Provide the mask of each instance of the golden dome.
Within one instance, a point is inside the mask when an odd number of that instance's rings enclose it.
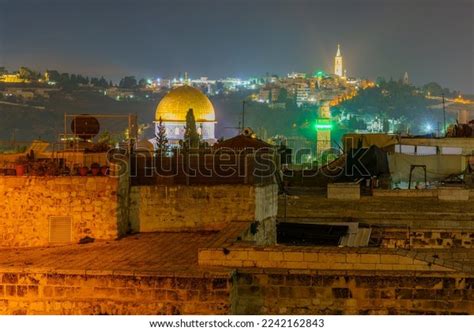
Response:
[[[199,90],[193,87],[186,85],[184,85],[173,89],[166,94],[157,106],[155,116],[156,121],[159,121],[161,116],[163,122],[186,122],[186,115],[189,109],[193,109],[196,122],[215,122],[215,112],[212,104],[206,95]]]

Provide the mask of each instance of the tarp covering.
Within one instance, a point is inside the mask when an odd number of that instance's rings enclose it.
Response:
[[[399,143],[398,136],[383,133],[379,134],[363,134],[353,133],[344,135],[343,139],[344,145],[344,151],[348,151],[352,149],[364,148],[368,148],[373,145],[374,145],[380,148],[383,148],[394,145]]]
[[[409,178],[411,165],[426,165],[427,181],[436,181],[444,179],[450,175],[463,173],[467,166],[468,157],[460,155],[412,155],[397,153],[388,154],[388,162],[393,183],[402,182],[408,182]],[[412,173],[412,182],[420,181],[424,181],[424,171],[420,168],[416,168]]]
[[[387,157],[387,153],[376,146],[373,145],[368,148],[361,148],[352,150],[348,152],[344,172],[345,177],[353,179],[353,180],[363,178],[369,178],[373,176],[389,175],[389,169]]]

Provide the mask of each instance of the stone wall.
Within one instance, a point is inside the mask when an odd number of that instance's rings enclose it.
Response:
[[[27,273],[15,271],[0,273],[0,314],[123,314],[225,314],[230,312],[230,297],[231,279],[229,275],[225,275],[186,277],[182,276],[142,274],[134,272],[127,273],[107,272],[76,274],[72,272],[47,274],[39,272],[31,272]]]
[[[470,190],[466,188],[450,187],[444,187],[438,189],[438,199],[442,200],[453,201],[465,201],[469,200],[470,194]]]
[[[122,184],[118,178],[104,177],[14,177],[5,176],[0,178],[0,238],[0,246],[14,247],[41,246],[49,244],[49,217],[71,217],[71,236],[72,242],[77,242],[86,236],[97,239],[114,239],[126,232],[128,228],[128,223],[126,217],[126,204],[128,199],[124,196],[119,197],[118,191],[125,195],[127,184]]]
[[[277,188],[275,184],[263,186],[241,185],[186,186],[182,185],[158,186],[132,186],[130,194],[130,219],[132,230],[136,232],[147,232],[185,230],[220,230],[232,221],[262,221],[268,218],[275,218],[277,211]]]
[[[377,189],[373,189],[371,194],[375,197],[389,197],[393,198],[400,197],[423,198],[437,198],[438,194],[438,190],[434,189],[412,189],[408,190],[408,189],[393,190]]]
[[[381,271],[377,272],[332,270],[304,271],[241,269],[231,277],[230,273],[199,275],[188,275],[106,272],[61,272],[48,274],[32,270],[28,272],[11,270],[0,272],[0,314],[143,314],[147,315],[166,314],[355,314],[474,314],[474,277],[459,273]]]
[[[287,219],[295,222],[306,219],[307,221],[330,220],[345,222],[349,220],[375,226],[385,226],[390,227],[401,226],[414,229],[460,229],[472,231],[474,227],[474,204],[469,201],[446,201],[435,198],[387,197],[370,197],[362,196],[359,202],[340,200],[332,200],[320,195],[289,195],[287,199],[279,198],[279,219]]]
[[[474,314],[474,277],[461,274],[453,274],[422,272],[375,272],[349,271],[316,271],[303,273],[291,272],[278,272],[274,270],[249,272],[241,271],[234,277],[233,306],[233,314],[268,314],[272,315],[283,314],[310,314],[314,315],[325,314]]]
[[[422,198],[438,198],[439,200],[450,201],[463,201],[472,200],[474,197],[474,190],[468,188],[450,187],[442,187],[435,189],[413,189],[409,190],[405,189],[401,190],[394,190],[374,189],[371,194],[375,197],[380,197],[395,198],[399,197]]]
[[[474,234],[472,230],[452,229],[420,229],[398,228],[385,228],[382,230],[380,246],[386,248],[403,248],[407,249],[426,248],[438,249],[445,248],[474,248]]]
[[[220,266],[240,268],[244,267],[313,270],[370,270],[374,271],[381,270],[430,271],[452,271],[452,267],[444,261],[439,261],[428,256],[417,256],[415,252],[412,257],[411,252],[403,250],[392,250],[373,248],[340,248],[336,251],[334,248],[318,247],[274,246],[262,248],[234,245],[225,249],[210,247],[199,249],[198,258],[200,266]]]
[[[327,185],[327,195],[328,199],[347,200],[360,200],[360,184],[350,183],[332,183]]]

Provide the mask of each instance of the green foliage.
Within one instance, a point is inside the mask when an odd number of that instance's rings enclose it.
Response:
[[[278,99],[277,97],[277,102],[282,103],[286,103],[288,98],[288,93],[286,89],[285,88],[281,88],[279,92]]]
[[[161,116],[159,119],[159,124],[157,130],[157,132],[155,132],[156,144],[156,149],[158,154],[163,154],[167,152],[169,148],[168,143],[168,141],[166,133],[166,129],[164,125],[163,124]]]
[[[186,124],[184,136],[184,147],[187,148],[198,148],[199,146],[200,141],[200,137],[197,131],[195,118],[194,114],[193,109],[189,109],[186,115]]]
[[[428,93],[433,96],[441,96],[443,93],[443,89],[438,83],[434,82],[429,82],[431,83],[426,84],[423,86],[423,90],[425,94],[429,94]]]
[[[147,81],[143,78],[139,80],[138,85],[138,86],[142,88],[145,87],[146,87],[147,83]]]
[[[133,76],[126,76],[120,80],[119,87],[122,88],[129,88],[129,89],[138,87],[137,86],[137,81],[135,77]]]
[[[37,78],[38,76],[39,75],[32,70],[26,67],[20,67],[19,70],[19,77],[26,80],[32,80]]]

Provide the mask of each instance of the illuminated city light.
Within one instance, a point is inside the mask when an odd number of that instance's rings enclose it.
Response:
[[[317,130],[322,129],[332,129],[332,125],[330,124],[316,124],[315,126]]]

